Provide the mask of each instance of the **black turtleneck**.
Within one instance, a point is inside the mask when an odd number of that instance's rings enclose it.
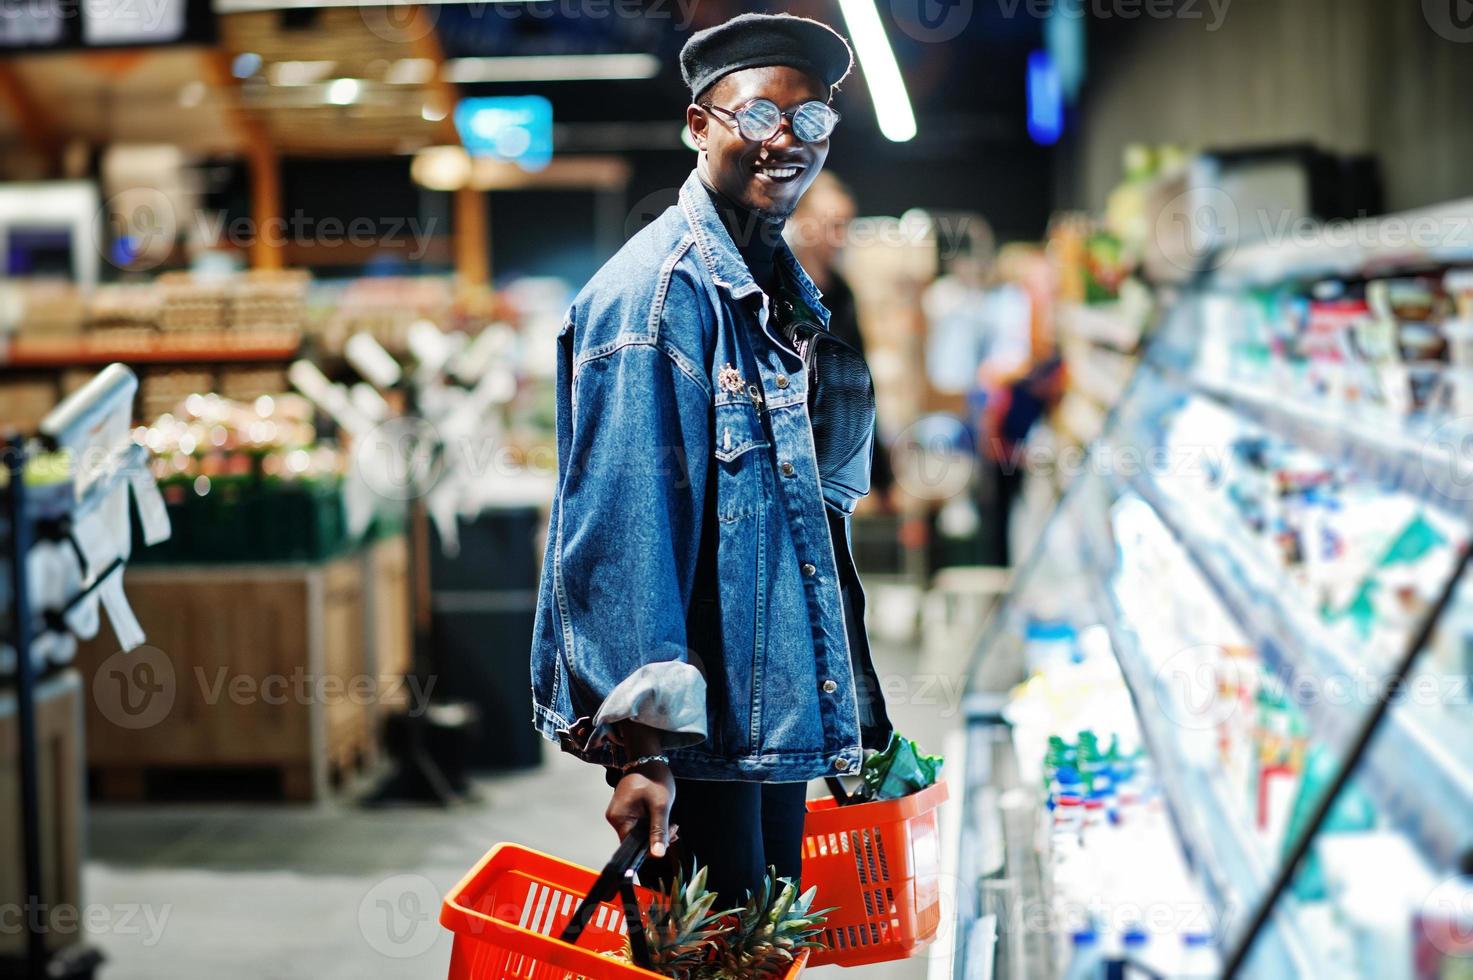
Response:
[[[704,186],[716,210],[754,279],[762,290],[770,296],[774,296],[777,283],[775,253],[785,221],[761,215],[733,201],[703,181]]]

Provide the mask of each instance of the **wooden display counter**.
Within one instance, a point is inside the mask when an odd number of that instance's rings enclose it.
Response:
[[[83,932],[70,917],[82,908],[80,874],[83,861],[84,805],[82,762],[82,684],[76,670],[66,670],[38,681],[35,692],[43,887],[42,901],[58,917],[47,931],[50,949],[56,950],[83,939]],[[20,807],[19,741],[16,694],[13,686],[0,690],[0,815],[0,898],[0,907],[14,911],[25,908],[21,831],[18,815]],[[0,958],[17,958],[25,956],[27,936],[20,919],[11,919],[0,930]]]
[[[407,638],[407,598],[395,601],[404,584],[392,558],[403,549],[402,539],[390,539],[324,563],[134,566],[125,571],[126,591],[148,638],[145,648],[119,654],[108,630],[80,648],[77,664],[95,694],[88,700],[87,747],[93,794],[107,800],[132,800],[181,794],[240,798],[278,795],[291,800],[318,800],[377,757],[379,702],[399,695]]]

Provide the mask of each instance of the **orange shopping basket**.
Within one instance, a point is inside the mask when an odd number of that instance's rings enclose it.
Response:
[[[829,916],[823,937],[825,948],[811,950],[811,965],[833,964],[851,966],[906,958],[935,938],[941,915],[939,896],[940,850],[936,810],[948,795],[945,782],[938,782],[920,792],[894,800],[844,805],[838,798],[808,800],[804,831],[802,887],[818,886],[817,905],[837,907]]]
[[[649,961],[641,952],[643,932],[638,918],[654,897],[649,890],[633,885],[633,872],[644,855],[648,832],[631,832],[602,873],[514,844],[502,843],[493,848],[444,900],[440,922],[455,934],[449,973],[450,980],[631,980],[662,977],[658,973],[599,955],[623,948],[628,936],[637,960]],[[808,960],[806,952],[799,955],[783,980],[796,980]]]

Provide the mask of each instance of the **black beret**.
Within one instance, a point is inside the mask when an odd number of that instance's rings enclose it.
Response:
[[[852,65],[851,49],[844,38],[831,28],[815,20],[784,14],[747,13],[696,33],[685,44],[679,57],[682,75],[695,98],[723,76],[740,69],[781,65],[798,69],[822,81],[831,89],[847,75]]]

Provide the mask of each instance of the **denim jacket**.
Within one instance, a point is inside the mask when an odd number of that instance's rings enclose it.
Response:
[[[832,540],[816,464],[803,361],[777,337],[768,304],[693,171],[672,207],[629,241],[576,296],[559,336],[556,410],[559,477],[547,538],[532,650],[534,723],[543,735],[591,762],[616,765],[623,755],[608,737],[613,725],[628,718],[659,730],[676,776],[701,779],[795,781],[859,769],[862,732],[838,576],[850,576],[856,616],[864,615],[843,518],[844,540]],[[778,245],[778,267],[827,327],[819,293],[785,245]],[[856,664],[867,702],[884,714],[866,643]]]

